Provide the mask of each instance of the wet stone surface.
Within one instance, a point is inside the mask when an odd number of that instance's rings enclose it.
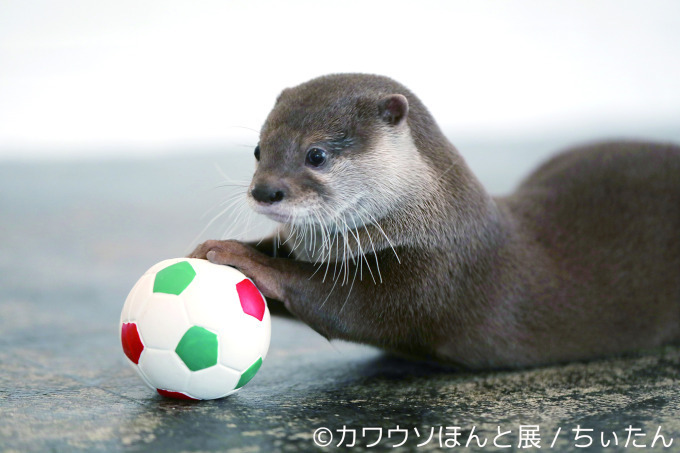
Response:
[[[521,445],[520,426],[538,425],[541,450],[570,451],[593,440],[587,451],[618,451],[644,444],[648,452],[659,428],[669,449],[657,438],[653,451],[680,450],[680,348],[671,346],[626,357],[518,371],[474,373],[446,370],[393,358],[367,347],[326,341],[304,325],[286,319],[273,319],[270,352],[254,379],[237,393],[222,400],[195,402],[165,399],[146,387],[127,363],[118,336],[118,318],[127,292],[146,268],[163,259],[184,255],[195,243],[194,239],[218,211],[215,207],[230,194],[214,189],[220,178],[201,178],[202,170],[211,167],[211,158],[129,163],[0,164],[0,225],[2,249],[0,263],[0,452],[88,451],[228,451],[251,452],[336,450],[346,426],[345,450],[356,432],[354,451],[420,451],[447,450],[455,440],[477,451],[514,451]],[[334,436],[328,448],[317,447],[313,435],[322,426]],[[204,232],[201,237],[218,237],[231,227],[228,216],[215,222],[217,230]],[[247,175],[250,161],[234,171]],[[480,449],[474,436],[487,445]],[[319,441],[329,440],[319,430]]]

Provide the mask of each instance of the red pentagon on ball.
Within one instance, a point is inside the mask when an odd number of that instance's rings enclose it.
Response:
[[[133,363],[138,364],[142,352],[144,347],[138,332],[137,325],[134,323],[123,323],[121,330],[121,340],[124,353]]]
[[[244,279],[235,286],[237,290],[242,308],[245,313],[254,317],[260,321],[262,321],[266,306],[262,296],[259,291],[249,279]]]
[[[162,396],[171,398],[198,401],[196,398],[193,398],[181,392],[177,392],[161,389],[157,389],[157,392]]]

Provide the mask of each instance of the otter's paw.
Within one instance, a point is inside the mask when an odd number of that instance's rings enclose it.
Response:
[[[243,243],[232,240],[221,241],[215,240],[210,240],[198,246],[188,257],[206,259],[213,263],[235,267],[252,280],[265,297],[282,300],[281,278],[278,271],[273,266],[272,258]]]

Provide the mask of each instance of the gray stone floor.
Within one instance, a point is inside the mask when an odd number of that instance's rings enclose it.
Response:
[[[475,373],[451,371],[394,359],[368,347],[326,341],[302,324],[280,318],[273,321],[270,353],[256,377],[237,394],[221,400],[195,403],[164,399],[146,388],[126,363],[118,339],[118,319],[127,291],[146,268],[162,259],[184,255],[199,239],[243,232],[243,220],[228,234],[234,218],[230,210],[201,233],[235,188],[219,187],[221,178],[213,164],[217,163],[231,176],[247,178],[251,160],[218,156],[201,156],[193,158],[162,158],[134,161],[93,161],[17,163],[0,163],[0,452],[87,451],[241,451],[248,452],[336,450],[346,426],[342,448],[347,449],[354,431],[357,443],[349,451],[429,451],[452,446],[458,426],[458,441],[481,451],[517,451],[521,426],[538,425],[541,450],[571,451],[593,439],[588,451],[624,451],[629,433],[647,435],[635,437],[636,444],[650,448],[658,429],[671,446],[665,449],[659,438],[653,451],[680,451],[680,347],[667,347],[622,358],[520,371]],[[327,448],[315,447],[314,433],[321,427],[331,430],[332,442]],[[481,179],[497,189],[507,190],[513,183],[488,174]],[[539,152],[522,160],[528,168],[539,156]],[[254,236],[268,227],[257,221]],[[487,445],[477,449],[474,435]],[[318,430],[320,442],[329,439]]]

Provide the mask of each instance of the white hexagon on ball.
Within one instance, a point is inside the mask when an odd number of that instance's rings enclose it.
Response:
[[[214,399],[226,396],[238,390],[237,385],[240,379],[241,374],[233,370],[218,364],[218,365],[195,372],[191,374],[188,387],[190,388],[189,396],[199,399]]]
[[[183,297],[174,295],[156,293],[148,300],[144,309],[139,318],[140,334],[145,345],[151,348],[170,350],[174,349],[184,334],[192,325],[189,320],[185,308],[185,302]],[[160,323],[158,320],[164,320]]]
[[[144,351],[139,362],[139,367],[142,372],[148,381],[152,383],[155,389],[168,390],[178,392],[184,392],[188,390],[187,385],[191,376],[189,369],[184,365],[174,351],[161,350],[148,348]]]
[[[195,260],[190,263],[197,271],[196,281],[187,288],[183,294],[192,303],[187,303],[186,307],[189,318],[195,325],[200,325],[218,332],[222,327],[230,325],[230,322],[242,313],[240,304],[230,303],[227,301],[238,300],[238,293],[234,282],[238,282],[245,278],[240,272],[233,268],[225,266],[218,266],[203,260]]]

